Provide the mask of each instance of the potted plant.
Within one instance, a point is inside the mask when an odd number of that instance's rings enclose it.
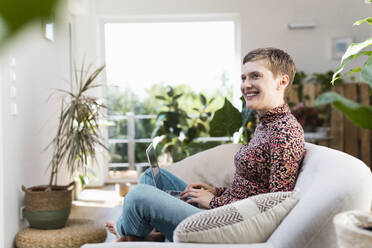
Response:
[[[203,94],[199,94],[199,100],[202,106],[200,109],[195,107],[192,110],[198,113],[196,118],[191,118],[186,112],[186,111],[180,103],[179,100],[185,93],[176,94],[174,88],[168,85],[166,95],[158,95],[155,97],[163,102],[162,109],[157,115],[156,120],[156,126],[152,134],[152,138],[156,138],[160,144],[161,152],[170,156],[170,160],[173,162],[179,161],[190,155],[189,148],[192,142],[204,133],[207,133],[207,122],[211,114],[207,109],[208,105],[213,102],[214,98],[208,100]]]
[[[55,229],[64,227],[71,211],[73,182],[65,186],[57,186],[58,173],[63,169],[67,169],[71,176],[78,174],[84,186],[86,177],[93,163],[96,159],[96,148],[99,146],[106,148],[102,141],[99,131],[99,117],[101,110],[104,106],[99,99],[88,95],[88,91],[101,85],[94,83],[98,75],[103,71],[104,65],[90,73],[90,65],[85,72],[84,62],[79,72],[75,65],[74,74],[74,83],[70,91],[64,90],[56,90],[63,95],[57,131],[56,135],[46,149],[50,147],[53,149],[52,158],[49,167],[51,170],[49,185],[41,185],[28,188],[21,186],[25,194],[25,210],[24,214],[31,227],[42,229]]]
[[[295,106],[291,112],[296,118],[303,128],[305,132],[316,132],[318,127],[322,127],[323,123],[323,121],[319,116],[319,109],[316,107],[308,107],[303,104],[304,103],[300,103]]]

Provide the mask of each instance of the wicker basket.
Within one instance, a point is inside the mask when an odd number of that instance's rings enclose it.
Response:
[[[31,227],[41,229],[55,229],[64,227],[65,225],[71,210],[72,200],[72,191],[74,186],[74,182],[70,184],[65,186],[52,186],[52,189],[50,190],[47,185],[36,186],[28,188],[22,185],[22,189],[25,193],[25,216],[29,223]]]
[[[79,248],[83,245],[89,243],[100,243],[105,241],[107,234],[105,228],[101,225],[99,225],[92,220],[78,219],[70,219],[67,223],[65,228],[57,230],[41,230],[30,228],[26,228],[22,230],[17,234],[16,239],[16,247],[19,248]]]

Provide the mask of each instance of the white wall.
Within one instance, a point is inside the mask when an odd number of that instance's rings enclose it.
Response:
[[[1,185],[0,193],[1,199],[4,203],[4,218],[0,218],[2,223],[0,231],[4,231],[4,238],[0,239],[2,243],[0,247],[9,248],[14,246],[14,239],[16,234],[26,223],[19,219],[19,210],[23,203],[23,194],[20,189],[22,184],[29,186],[44,184],[48,184],[49,171],[45,174],[50,158],[50,152],[43,152],[44,147],[50,142],[56,131],[56,127],[59,101],[52,101],[46,102],[48,97],[54,88],[61,88],[68,89],[69,84],[63,80],[69,80],[68,19],[66,14],[56,28],[55,37],[55,42],[51,42],[43,38],[41,23],[36,23],[25,30],[7,48],[2,51],[1,58],[3,62],[3,76],[1,94],[1,140],[3,144],[0,155],[1,166],[3,170],[0,174]],[[18,116],[10,116],[10,108],[15,102],[18,106]],[[14,86],[18,89],[16,98],[10,98],[10,86]],[[12,83],[9,76],[11,69],[16,71],[16,82]],[[10,57],[14,57],[16,61],[14,69],[10,64]],[[63,183],[67,179],[59,181]]]
[[[357,27],[352,26],[353,21],[370,15],[371,6],[366,5],[362,0],[355,1],[347,0],[315,0],[311,1],[303,0],[218,0],[155,0],[91,0],[90,15],[82,16],[75,20],[76,28],[76,37],[75,44],[78,57],[88,55],[90,60],[103,59],[99,57],[97,39],[97,18],[102,17],[137,16],[143,16],[150,15],[154,16],[175,15],[182,15],[236,13],[240,15],[241,23],[241,45],[242,57],[249,51],[255,48],[270,46],[281,48],[287,51],[293,56],[298,68],[308,73],[319,72],[324,72],[329,69],[335,69],[340,61],[331,59],[331,40],[335,37],[353,37],[355,42],[359,42],[371,35],[368,25],[364,25]],[[314,22],[318,25],[315,29],[298,30],[291,30],[287,28],[288,23],[297,23]]]
[[[5,224],[4,219],[4,180],[3,165],[4,167],[3,160],[3,124],[2,101],[2,97],[0,93],[0,247],[4,247],[4,228]],[[2,62],[0,59],[0,92],[3,92],[3,86],[2,88],[3,82],[3,77],[4,77],[2,68]]]

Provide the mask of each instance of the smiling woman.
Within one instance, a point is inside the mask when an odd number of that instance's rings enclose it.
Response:
[[[173,241],[173,233],[178,224],[186,218],[204,209],[217,208],[255,195],[272,192],[292,191],[295,186],[300,165],[305,153],[304,131],[290,111],[284,100],[284,95],[287,87],[293,81],[295,66],[290,56],[282,50],[273,48],[256,49],[247,54],[243,61],[242,83],[240,88],[245,98],[247,107],[259,112],[259,123],[255,131],[254,136],[247,145],[241,147],[234,157],[235,171],[233,182],[229,187],[216,187],[201,182],[188,185],[182,180],[166,170],[160,170],[157,178],[163,182],[161,187],[155,186],[151,177],[151,170],[147,170],[139,180],[140,184],[133,188],[126,196],[122,214],[116,224],[112,222],[107,223],[109,230],[118,236],[118,241],[144,240],[150,238],[150,232],[155,228],[163,234],[167,240]],[[166,193],[168,190],[183,191],[178,199]],[[199,208],[193,206],[187,203],[197,203]]]

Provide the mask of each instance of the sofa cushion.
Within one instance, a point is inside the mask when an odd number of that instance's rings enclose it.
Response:
[[[235,171],[234,160],[234,155],[240,148],[242,144],[223,144],[193,155],[182,160],[172,165],[163,167],[187,183],[203,182],[213,186],[224,187],[230,186],[232,183]]]
[[[187,218],[180,223],[174,232],[174,242],[219,243],[252,243],[265,242],[284,218],[298,202],[299,198],[299,190],[291,192],[279,192],[262,194],[232,203],[215,209],[202,211]]]

